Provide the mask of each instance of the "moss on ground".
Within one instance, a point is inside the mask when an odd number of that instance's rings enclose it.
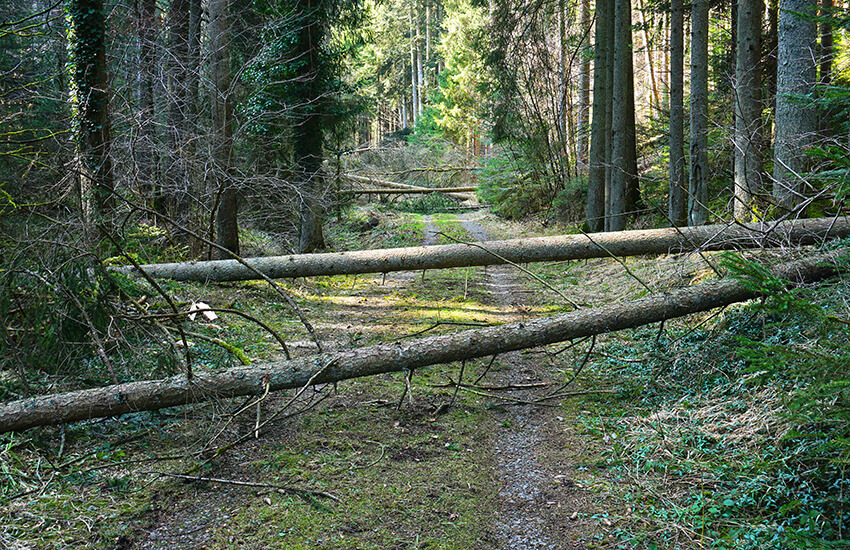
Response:
[[[847,509],[847,367],[850,363],[846,282],[729,308],[720,315],[704,314],[669,323],[508,356],[466,362],[463,379],[469,383],[490,368],[478,387],[461,390],[448,411],[461,365],[443,365],[415,372],[409,390],[403,373],[353,380],[309,391],[291,405],[292,392],[210,403],[0,436],[0,547],[203,548],[500,548],[499,522],[511,511],[500,449],[536,418],[535,455],[541,471],[539,507],[555,540],[581,548],[836,548],[846,544],[850,513]],[[342,276],[280,282],[315,324],[321,338],[342,350],[410,335],[453,331],[468,324],[496,323],[521,317],[488,294],[486,270],[475,268],[387,276]],[[703,276],[705,264],[673,257],[664,259],[596,260],[532,266],[535,274],[580,303],[591,305],[632,298],[648,291],[692,283]],[[163,286],[183,304],[193,300],[242,310],[273,326],[299,355],[311,352],[306,332],[277,293],[261,282],[205,285],[169,282]],[[213,323],[186,323],[187,329],[239,345],[255,362],[280,358],[282,351],[266,331],[244,318],[225,314]],[[381,214],[380,224],[365,231],[343,228],[353,246],[380,243],[417,244],[424,226],[421,217]],[[176,373],[180,365],[146,339],[129,373],[139,378]],[[193,339],[194,368],[222,368],[236,361],[223,347]],[[561,309],[556,293],[518,274],[534,292],[528,311],[535,314]],[[195,466],[193,475],[259,485],[242,486],[221,481],[187,482],[158,475],[185,472]],[[538,400],[552,393],[561,394],[520,416],[512,399]],[[498,390],[508,372],[530,390]],[[42,374],[42,387],[69,387],[70,381]],[[299,496],[282,488],[318,490],[338,497]],[[219,455],[213,450],[246,436],[241,444]],[[255,423],[280,416],[253,438]],[[457,228],[453,217],[437,218],[434,225]],[[150,293],[146,303],[153,308],[166,306]],[[13,378],[3,380],[13,392],[21,391]],[[488,230],[499,224],[484,218]]]

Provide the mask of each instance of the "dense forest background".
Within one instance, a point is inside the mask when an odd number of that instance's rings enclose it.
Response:
[[[694,225],[720,219],[753,220],[836,212],[844,194],[835,186],[846,172],[848,117],[847,10],[840,2],[675,2],[585,2],[368,1],[264,2],[178,0],[105,3],[96,1],[9,3],[2,8],[2,184],[4,213],[63,212],[62,221],[77,220],[71,231],[102,242],[105,231],[124,243],[127,228],[146,225],[166,231],[174,243],[191,247],[188,255],[226,256],[239,251],[239,226],[265,229],[283,237],[293,251],[323,249],[322,220],[347,200],[340,190],[340,175],[394,162],[401,176],[428,185],[475,182],[484,201],[509,218],[543,211],[549,217],[584,223],[587,230],[616,230],[635,225]]]

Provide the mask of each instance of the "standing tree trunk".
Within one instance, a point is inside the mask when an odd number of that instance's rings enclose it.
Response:
[[[421,19],[421,12],[416,8],[414,23],[415,27],[416,63],[418,94],[419,101],[417,106],[418,116],[420,121],[424,112],[424,106],[427,94],[427,85],[424,72],[422,46]]]
[[[168,92],[168,149],[170,153],[167,158],[169,163],[166,169],[168,188],[161,190],[161,195],[157,203],[157,210],[170,216],[177,217],[186,214],[190,189],[188,178],[186,143],[188,139],[187,131],[189,102],[188,89],[190,78],[189,40],[190,28],[190,0],[172,0],[168,16],[169,31],[168,44],[167,82]]]
[[[411,112],[412,126],[415,126],[419,120],[419,107],[420,103],[419,92],[417,64],[417,57],[416,34],[414,15],[414,9],[411,5],[409,13],[410,55],[411,93],[412,101]]]
[[[833,28],[831,20],[834,8],[833,0],[821,0],[820,46],[819,59],[819,72],[818,79],[820,86],[829,86],[832,81],[832,67],[834,55],[833,36]],[[830,116],[821,116],[819,130],[822,136],[827,137],[831,136],[833,133]]]
[[[833,26],[830,18],[833,17],[834,4],[832,0],[821,0],[821,18],[819,63],[820,67],[819,81],[820,85],[825,86],[829,85],[832,81],[832,66],[834,54],[833,39]]]
[[[763,78],[763,102],[771,119],[775,118],[776,104],[777,56],[778,16],[778,4],[779,0],[767,0],[767,6],[766,13],[767,21],[765,33],[762,38],[763,40],[762,50],[766,53],[763,64],[764,65]],[[769,119],[764,122],[764,128],[770,128],[774,122]]]
[[[325,248],[322,226],[323,218],[323,207],[321,199],[323,184],[321,171],[323,158],[324,128],[321,122],[321,107],[324,100],[320,73],[322,68],[319,49],[323,38],[321,15],[313,0],[298,0],[297,5],[302,10],[295,51],[299,63],[296,78],[301,84],[298,90],[300,96],[295,115],[296,121],[293,130],[293,153],[299,176],[299,190],[301,194],[299,252],[308,253]],[[415,76],[415,64],[412,72]]]
[[[155,0],[136,0],[139,49],[138,91],[139,97],[139,115],[138,138],[133,151],[135,159],[136,179],[140,194],[147,200],[153,200],[155,189],[155,172],[156,162],[154,157],[155,131],[154,75],[155,71],[156,45],[155,23],[156,5]]]
[[[592,122],[589,158],[588,193],[586,215],[586,221],[589,233],[604,231],[606,179],[606,152],[609,143],[610,125],[607,115],[607,107],[610,96],[610,87],[608,81],[608,49],[612,46],[608,40],[608,26],[612,23],[607,16],[609,4],[615,0],[596,0],[596,18],[595,29]]]
[[[816,57],[817,27],[815,22],[807,16],[814,15],[817,5],[813,0],[781,0],[778,27],[776,121],[774,153],[774,180],[773,195],[781,209],[791,210],[802,196],[804,176],[808,169],[806,152],[815,141],[817,129],[817,116],[814,109],[800,99],[811,94],[817,79]]]
[[[579,107],[577,131],[578,147],[576,166],[577,173],[584,174],[587,169],[590,132],[589,124],[590,100],[591,59],[588,53],[590,49],[589,45],[591,28],[591,19],[590,0],[580,0],[580,30],[583,43],[581,59],[581,69],[579,79]]]
[[[557,141],[568,158],[572,152],[567,146],[568,141],[568,98],[570,91],[570,85],[569,62],[567,52],[568,46],[567,25],[567,9],[565,0],[558,0],[558,39],[559,55],[558,78],[558,103],[556,113],[556,119]],[[563,170],[558,170],[563,182],[564,180]],[[562,166],[567,163],[560,163]]]
[[[232,175],[233,139],[233,121],[231,91],[230,58],[230,0],[211,0],[209,4],[209,31],[212,53],[211,74],[214,85],[212,107],[213,175],[217,190],[216,227],[216,243],[225,250],[218,249],[217,254],[220,260],[231,258],[231,253],[239,255],[239,245],[237,219],[237,196]]]
[[[753,206],[753,196],[761,190],[762,152],[761,129],[762,125],[761,80],[761,36],[762,14],[764,7],[762,0],[739,0],[737,12],[737,51],[734,104],[735,114],[734,157],[734,184],[733,211],[735,219],[741,221],[749,221],[757,213]]]
[[[106,20],[103,0],[70,0],[68,9],[73,36],[71,43],[74,82],[77,107],[77,132],[78,178],[82,212],[87,225],[92,224],[113,205],[113,175],[110,155],[111,133],[109,111],[108,77],[106,59]]]
[[[633,76],[631,42],[631,5],[629,0],[615,0],[614,33],[614,70],[612,86],[611,157],[611,169],[610,194],[608,198],[609,209],[606,216],[609,231],[625,230],[630,200],[630,187],[636,176],[633,164],[636,158],[634,147],[633,123],[634,117]]]
[[[687,225],[687,193],[685,173],[684,136],[684,9],[682,0],[671,0],[670,47],[671,64],[670,71],[670,83],[669,148],[669,172],[670,176],[669,185],[669,220],[672,226],[677,227]]]
[[[691,127],[689,192],[688,203],[688,219],[690,225],[701,225],[706,223],[708,218],[707,197],[707,155],[708,143],[707,138],[708,86],[708,27],[709,7],[708,0],[693,0],[691,11],[691,111],[690,115]]]
[[[625,82],[627,86],[625,99],[626,103],[626,139],[625,160],[624,164],[626,176],[626,201],[625,210],[627,217],[635,217],[639,209],[643,207],[639,184],[637,160],[637,144],[635,96],[635,87],[633,49],[634,51],[631,14],[632,15],[631,7],[629,6],[628,32],[627,36],[628,42],[627,50],[629,54],[626,61],[627,76]]]
[[[606,16],[608,23],[606,27],[607,35],[605,39],[608,45],[605,50],[606,54],[606,81],[607,91],[605,109],[606,130],[607,136],[604,161],[605,173],[605,200],[604,231],[610,231],[610,212],[611,190],[613,171],[612,155],[613,151],[613,92],[615,57],[615,6],[618,0],[609,0],[606,5]]]
[[[639,10],[641,18],[641,32],[644,44],[644,51],[645,61],[649,75],[651,95],[650,100],[650,113],[661,108],[660,94],[654,64],[653,50],[651,44],[649,31],[651,26],[646,14],[647,10],[644,0],[639,0]],[[671,11],[675,9],[671,3]]]

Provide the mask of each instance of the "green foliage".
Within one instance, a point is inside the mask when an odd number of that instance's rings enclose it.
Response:
[[[0,280],[0,318],[4,319],[2,339],[0,343],[0,371],[15,372],[25,388],[30,378],[43,373],[51,375],[82,373],[81,365],[96,359],[97,351],[93,337],[107,335],[114,320],[111,299],[117,290],[116,282],[96,264],[76,258],[57,259],[56,267],[48,270],[21,263],[8,266]]]
[[[485,9],[467,0],[456,0],[449,3],[449,9],[443,24],[445,29],[439,48],[445,60],[446,68],[441,74],[440,91],[436,105],[435,124],[442,132],[459,144],[466,144],[472,135],[479,133],[482,125],[482,99],[481,90],[486,78],[486,72],[481,54],[486,21]]]
[[[107,257],[103,262],[107,266],[122,265],[132,265],[131,261],[125,254],[140,264],[185,261],[190,259],[189,247],[183,244],[174,243],[169,234],[163,228],[145,223],[140,223],[127,231],[124,235],[124,240],[121,250],[116,249],[111,242],[103,243]]]
[[[749,288],[768,297],[726,311],[717,325],[693,329],[668,327],[665,333],[644,329],[636,331],[626,340],[607,345],[606,356],[596,368],[609,371],[628,401],[613,406],[607,418],[587,418],[588,429],[599,434],[615,434],[600,464],[615,480],[641,480],[641,490],[624,495],[642,519],[639,528],[622,527],[617,536],[639,548],[675,548],[660,541],[690,532],[702,548],[745,549],[846,548],[850,517],[845,498],[850,490],[850,378],[850,325],[846,321],[846,300],[850,289],[844,280],[822,289],[805,288],[790,292],[765,266],[728,252],[722,259],[722,266]]]
[[[443,194],[436,193],[418,196],[418,197],[401,201],[396,207],[399,211],[422,214],[430,214],[444,211],[448,208],[455,208],[459,205],[459,201]]]
[[[286,132],[305,117],[315,114],[321,114],[324,129],[330,129],[356,112],[357,107],[346,94],[350,94],[351,88],[343,82],[341,73],[344,58],[353,52],[361,40],[358,33],[353,32],[360,18],[358,6],[359,2],[342,0],[314,5],[297,0],[256,0],[253,7],[264,22],[260,35],[261,49],[240,74],[249,92],[241,108],[249,123],[248,129],[251,134],[265,137],[286,136]],[[319,43],[305,42],[304,32],[307,28],[311,29],[311,36]]]
[[[722,254],[720,265],[729,271],[731,276],[738,280],[744,287],[751,291],[766,294],[779,294],[786,288],[786,282],[773,275],[770,270],[760,263],[745,258],[736,252],[727,251]]]
[[[478,172],[480,180],[478,194],[480,199],[491,206],[496,213],[509,219],[518,219],[532,213],[544,210],[554,198],[553,190],[547,183],[534,177],[533,166],[526,164],[524,157],[516,157],[508,153],[503,153],[488,157]]]
[[[55,4],[52,9],[44,10],[44,5],[21,2],[3,2],[0,8],[0,75],[0,148],[0,213],[7,213],[13,203],[25,203],[42,194],[44,186],[52,186],[67,172],[63,164],[68,160],[57,155],[67,144],[68,118],[67,93],[63,68],[66,44],[63,25],[56,23],[62,20],[63,3]]]

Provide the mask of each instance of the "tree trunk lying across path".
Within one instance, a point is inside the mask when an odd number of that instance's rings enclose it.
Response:
[[[358,183],[363,183],[371,185],[376,185],[385,188],[416,190],[431,190],[435,188],[431,188],[399,183],[377,178],[367,177],[348,174],[343,174],[342,178]],[[447,193],[448,196],[459,200],[471,200],[474,196],[466,194]]]
[[[828,239],[850,237],[850,219],[799,220],[780,224],[767,233],[764,225],[717,225],[532,238],[486,242],[474,245],[458,244],[256,258],[246,259],[247,263],[270,278],[290,278],[346,274],[383,273],[399,271],[520,263],[663,254],[703,249],[712,250],[762,247],[792,244],[811,244]],[[208,261],[142,265],[142,269],[152,277],[191,281],[230,281],[258,279],[257,274],[235,260]],[[132,273],[133,267],[112,268],[117,272]]]
[[[629,302],[570,312],[549,317],[389,344],[376,345],[333,354],[324,354],[264,365],[238,367],[205,373],[196,370],[191,383],[182,375],[163,380],[136,382],[25,399],[0,405],[0,433],[23,430],[33,427],[187,404],[211,399],[250,395],[261,395],[265,392],[325,383],[482,357],[626,329],[704,311],[757,297],[758,293],[733,280],[725,279],[655,295]],[[773,274],[795,285],[822,280],[838,273],[839,269],[834,263],[847,249],[836,251],[774,268]]]
[[[342,190],[343,193],[352,194],[420,194],[443,193],[443,194],[475,192],[476,187],[455,187],[453,188],[417,188],[403,189],[393,188],[381,189],[377,188],[355,189],[346,189]]]

